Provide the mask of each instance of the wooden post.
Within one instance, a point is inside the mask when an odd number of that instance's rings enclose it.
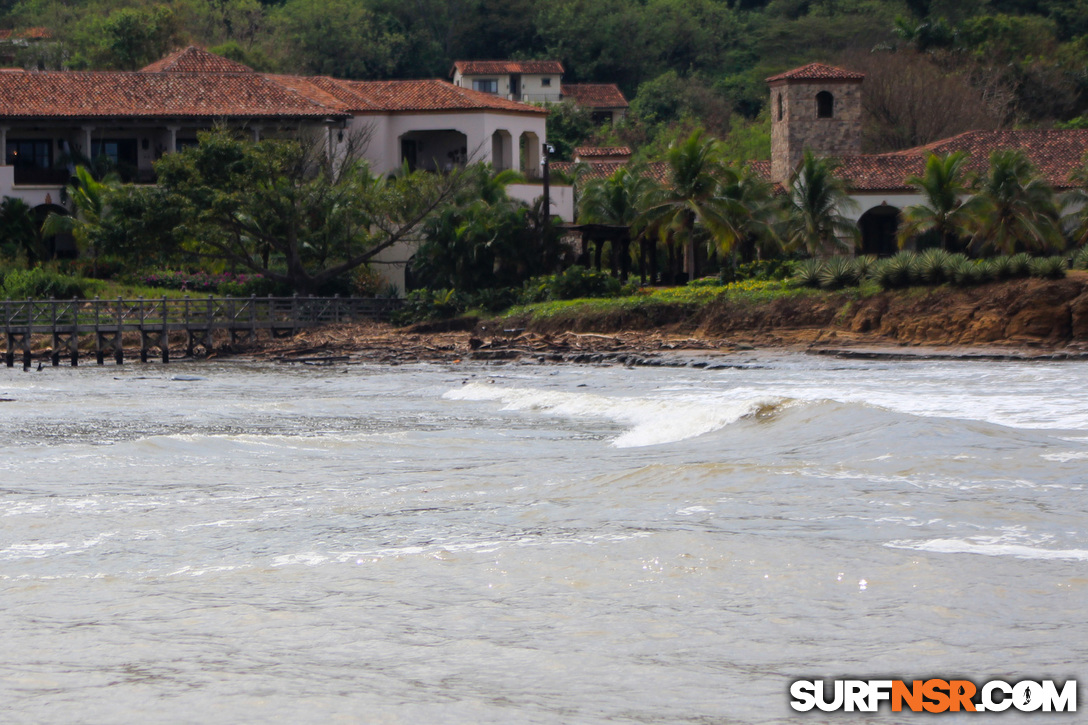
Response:
[[[96,355],[96,361],[97,365],[104,365],[104,354],[102,342],[102,337],[100,327],[100,317],[101,302],[99,298],[95,297],[93,302],[94,312],[95,347]]]
[[[73,297],[71,304],[73,320],[71,334],[69,338],[69,344],[70,362],[72,367],[78,367],[79,331],[79,305],[76,297]]]
[[[167,299],[165,295],[161,299],[162,309],[162,325],[160,341],[160,345],[161,359],[163,364],[169,363],[169,338],[168,315]]]
[[[148,357],[148,336],[145,327],[145,312],[144,301],[141,295],[138,299],[139,310],[138,314],[140,338],[140,357],[141,363],[147,363]]]
[[[10,368],[14,367],[14,348],[11,328],[12,316],[12,301],[9,299],[4,301],[5,338],[6,342],[5,363],[6,367]]]
[[[57,328],[57,304],[55,298],[50,298],[49,302],[51,307],[51,355],[50,355],[52,367],[58,367],[60,361],[59,344],[59,340]]]
[[[114,341],[115,352],[114,350],[115,361],[117,365],[123,365],[124,360],[123,349],[123,299],[118,296],[117,307],[115,312],[116,320],[116,335]]]
[[[252,344],[256,342],[256,326],[257,322],[256,305],[257,299],[255,294],[252,294],[250,300],[250,311],[249,320],[250,324],[249,333],[249,343]]]
[[[213,329],[214,309],[213,296],[209,294],[206,304],[206,323],[207,327],[204,340],[205,350],[205,356],[211,354],[213,343]]]

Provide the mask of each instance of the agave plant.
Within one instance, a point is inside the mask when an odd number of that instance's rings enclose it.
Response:
[[[883,288],[889,289],[909,286],[916,275],[917,257],[913,252],[900,252],[892,257],[882,260],[872,267],[871,277]]]
[[[1033,259],[1030,264],[1030,268],[1031,276],[1052,279],[1058,279],[1064,277],[1066,273],[1066,259],[1062,256],[1052,256],[1048,257],[1041,257]]]
[[[1088,247],[1082,247],[1074,253],[1071,259],[1071,268],[1082,270],[1088,269]]]
[[[948,280],[947,266],[952,255],[943,249],[934,248],[927,250],[920,255],[917,262],[918,270],[921,280],[929,284],[940,284]]]
[[[990,260],[990,264],[993,278],[998,281],[1008,279],[1014,277],[1013,271],[1012,258],[1007,255],[1000,255]]]
[[[874,255],[861,255],[853,259],[858,281],[871,277],[873,269],[877,263],[877,257]]]
[[[976,277],[977,283],[984,283],[996,281],[998,278],[995,264],[992,259],[984,259],[975,261]]]
[[[963,255],[953,255],[949,262],[948,271],[950,281],[957,286],[969,286],[979,282],[981,276],[979,268],[974,261]]]
[[[820,286],[826,289],[839,289],[857,284],[860,279],[853,259],[839,255],[826,260],[819,274]]]
[[[1029,254],[1021,252],[1011,256],[1009,261],[1011,274],[1012,277],[1027,277],[1030,273],[1030,267],[1032,259]]]
[[[794,284],[798,286],[809,287],[818,287],[820,284],[820,280],[824,264],[822,260],[813,258],[800,261],[796,264],[793,279]]]

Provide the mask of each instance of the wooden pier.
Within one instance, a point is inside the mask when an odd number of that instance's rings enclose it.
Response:
[[[367,319],[385,319],[402,304],[397,299],[290,297],[209,298],[205,298],[114,300],[9,300],[0,302],[6,342],[5,365],[14,368],[17,351],[21,351],[23,368],[30,368],[33,336],[48,336],[51,340],[51,365],[58,366],[63,355],[74,367],[79,364],[80,338],[93,337],[96,362],[101,366],[110,352],[118,366],[124,362],[123,337],[138,335],[141,361],[146,362],[154,350],[165,364],[170,360],[170,336],[184,334],[186,355],[193,356],[199,347],[205,355],[212,351],[216,333],[229,335],[230,344],[255,341],[259,333],[280,337],[292,335],[302,328]]]

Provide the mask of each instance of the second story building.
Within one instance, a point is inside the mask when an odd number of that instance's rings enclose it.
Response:
[[[561,79],[565,69],[560,62],[545,60],[511,61],[479,60],[475,61],[456,61],[450,73],[454,86],[497,95],[509,100],[527,103],[552,103],[561,101]]]

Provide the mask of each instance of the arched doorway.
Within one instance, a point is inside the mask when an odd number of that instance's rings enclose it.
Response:
[[[508,131],[502,130],[496,130],[492,136],[492,152],[491,157],[492,165],[495,171],[500,171],[510,169],[514,167],[514,160],[512,146],[512,136]]]
[[[867,211],[859,218],[858,224],[861,235],[861,253],[878,256],[890,256],[896,254],[899,250],[897,236],[899,224],[899,209],[886,204],[882,204]]]
[[[520,163],[520,169],[527,178],[539,178],[541,174],[541,144],[540,137],[536,134],[528,131],[521,134],[519,141]]]

